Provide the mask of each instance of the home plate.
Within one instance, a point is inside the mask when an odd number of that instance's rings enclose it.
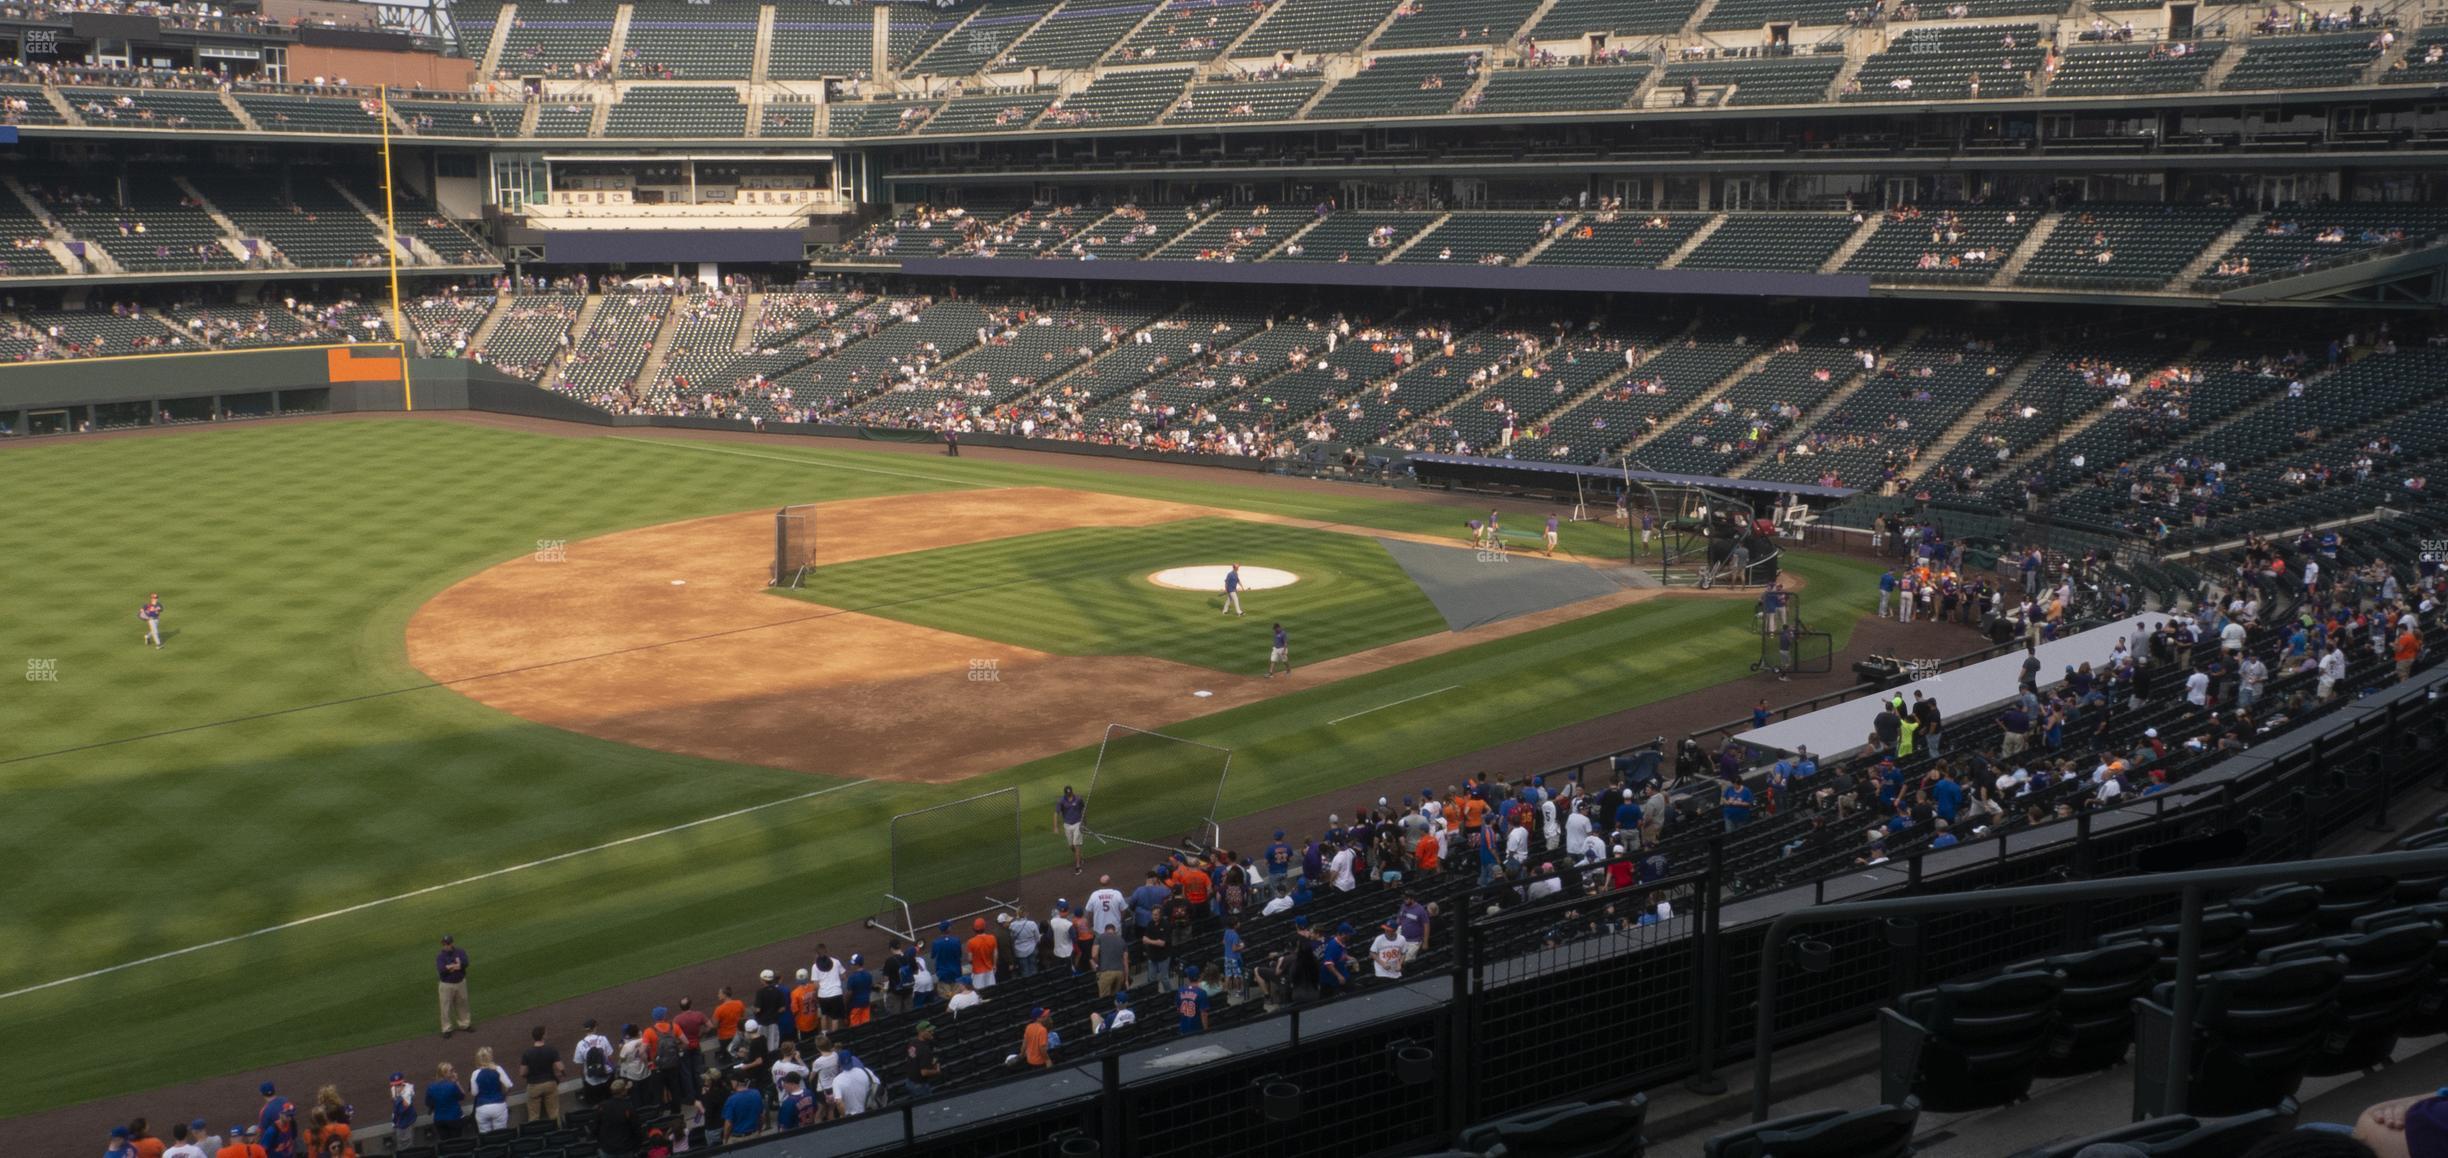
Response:
[[[678,586],[685,585],[687,581],[675,579],[675,580],[670,581],[672,586]]]
[[[1212,697],[1214,693],[1211,690],[1196,690],[1191,693],[1194,697],[1203,698],[1207,698]]]

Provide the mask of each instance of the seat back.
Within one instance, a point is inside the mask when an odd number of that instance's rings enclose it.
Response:
[[[2320,887],[2304,884],[2270,886],[2231,898],[2228,903],[2229,909],[2246,915],[2250,922],[2244,939],[2250,951],[2304,939],[2312,934],[2317,925],[2322,895]]]
[[[1642,1132],[1647,1110],[1646,1094],[1637,1094],[1628,1100],[1569,1104],[1519,1114],[1466,1128],[1458,1139],[1463,1149],[1480,1153],[1499,1151],[1508,1158],[1638,1158],[1647,1147]]]
[[[1912,1090],[1923,1106],[1948,1113],[2008,1104],[2025,1096],[2047,1049],[2063,982],[2054,974],[2041,971],[2009,972],[1976,982],[1951,983],[1903,996],[1897,1004],[1926,1034]]]
[[[2039,1063],[2038,1072],[2049,1077],[2099,1071],[2122,1061],[2131,1046],[2134,1032],[2132,1000],[2149,992],[2157,964],[2158,948],[2148,941],[2136,940],[2060,955],[2011,967],[2013,972],[2041,968],[2059,977],[2061,989],[2048,1050]]]
[[[2340,1027],[2338,997],[2345,973],[2345,963],[2332,956],[2314,956],[2202,975],[2194,1028],[2193,1068],[2183,1111],[2198,1114],[2237,1114],[2272,1105],[2294,1094],[2325,1037]],[[2173,1007],[2173,983],[2157,986],[2150,1000],[2165,1010]]]
[[[2119,1144],[2131,1147],[2149,1158],[2227,1158],[2244,1152],[2264,1138],[2291,1128],[2299,1112],[2293,1099],[2284,1099],[2275,1106],[2226,1117],[2204,1119],[2185,1114],[2149,1119],[2079,1138],[2046,1144],[2013,1154],[2010,1158],[2072,1158],[2092,1145]]]
[[[1850,1111],[1828,1111],[1804,1114],[1757,1123],[1709,1139],[1703,1149],[1704,1158],[1901,1158],[1909,1153],[1920,1108],[1917,1102],[1908,1098],[1900,1105],[1885,1105]]]

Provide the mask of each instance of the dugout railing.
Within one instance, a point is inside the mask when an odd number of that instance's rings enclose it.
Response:
[[[1635,887],[1636,905],[1664,892],[1677,916],[1656,926],[1590,920],[1587,899],[1568,897],[1480,912],[1493,891],[1464,893],[1438,927],[1460,950],[1452,963],[1379,987],[1239,1025],[1230,1057],[1173,1070],[1161,1058],[1205,1043],[1160,1032],[1085,1050],[1050,1073],[1022,1074],[948,1095],[963,1100],[957,1113],[933,1100],[901,1104],[872,1119],[819,1128],[812,1151],[792,1136],[739,1148],[761,1154],[1264,1154],[1317,1145],[1367,1154],[1437,1146],[1473,1120],[1550,1101],[1617,1096],[1683,1079],[1710,1090],[1720,1066],[1752,1058],[1758,1040],[1779,1045],[1866,1023],[1904,987],[1977,977],[2014,962],[2084,944],[2102,932],[2180,918],[2177,896],[2138,888],[2076,906],[2018,893],[2005,906],[1952,899],[1924,918],[1912,948],[1896,947],[1878,922],[1843,922],[1812,931],[1812,972],[1786,965],[1791,948],[1770,941],[1778,919],[1828,901],[1953,894],[2131,876],[2209,854],[2262,865],[2304,859],[2339,831],[2384,822],[2393,797],[2435,775],[2448,746],[2448,704],[2429,697],[2448,672],[2431,669],[2198,774],[2178,792],[1954,849],[1919,852],[1883,871],[1734,899],[1716,853],[1698,869]],[[1763,965],[1780,970],[1762,1031]]]

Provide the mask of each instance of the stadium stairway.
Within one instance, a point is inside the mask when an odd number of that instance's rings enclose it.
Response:
[[[761,86],[768,78],[775,25],[777,18],[777,5],[759,5],[758,23],[749,79],[755,85]],[[761,125],[762,87],[750,90],[757,95],[758,108],[752,108],[748,125],[755,126]]]
[[[1657,269],[1676,269],[1687,256],[1701,245],[1728,220],[1728,215],[1721,212],[1714,215],[1665,258],[1659,262]]]
[[[0,176],[0,183],[21,202],[50,235],[44,246],[66,270],[104,274],[121,274],[126,270],[99,244],[85,244],[81,267],[78,258],[72,257],[67,243],[73,237],[69,230],[53,215],[13,176]]]
[[[439,253],[412,235],[394,236],[387,227],[384,212],[366,202],[338,181],[325,178],[326,184],[367,219],[390,246],[405,249],[403,264],[418,264],[447,265]]]
[[[1565,236],[1582,221],[1584,215],[1574,214],[1567,217],[1561,227],[1551,232],[1528,250],[1522,256],[1508,264],[1516,266],[1528,266],[1557,240]]]
[[[503,308],[505,299],[497,293],[484,318],[470,334],[466,348],[470,351],[483,351],[508,312]]]
[[[1376,42],[1399,18],[1403,5],[1398,4],[1390,8],[1382,19],[1353,50],[1352,54],[1365,60],[1373,50]]]
[[[518,3],[503,3],[496,14],[492,32],[478,68],[480,78],[490,78],[497,73],[507,40],[518,18]],[[531,103],[528,108],[531,120],[536,105]],[[522,136],[529,135],[523,130]]]
[[[1821,266],[1818,272],[1825,274],[1837,273],[1868,241],[1877,231],[1880,223],[1875,214],[1864,214],[1863,224],[1854,231]]]
[[[2031,259],[2038,253],[2063,220],[2062,212],[2053,210],[2043,214],[2005,262],[2000,263],[1998,273],[1986,284],[1999,287],[2011,286]]]
[[[631,385],[637,397],[644,398],[659,382],[662,370],[687,311],[676,306],[667,311],[648,349],[647,355]],[[743,310],[743,326],[750,314]]]
[[[1772,336],[1754,339],[1758,352],[1704,388],[1688,401],[1660,418],[1654,426],[1630,439],[1612,444],[1599,458],[1602,463],[1630,450],[1637,456],[1639,446],[1654,438],[1677,429],[1708,405],[1762,367],[1777,355],[1777,347],[1787,338],[1797,338],[1808,331],[1809,323],[1796,328],[1776,331]],[[1653,351],[1650,359],[1644,359],[1644,366],[1660,352]]]
[[[1375,264],[1391,264],[1399,259],[1401,255],[1426,238],[1438,228],[1454,216],[1450,213],[1442,213],[1427,225],[1397,246]],[[1484,83],[1485,77],[1484,69],[1479,83]]]
[[[521,115],[517,135],[523,138],[531,138],[535,135],[542,108],[542,101],[525,102]]]
[[[1315,216],[1307,223],[1289,233],[1280,241],[1260,253],[1251,256],[1246,259],[1251,261],[1262,260],[1275,254],[1286,246],[1298,241],[1307,234],[1329,219],[1330,215],[1325,216]]]
[[[1688,40],[1699,37],[1701,30],[1717,5],[1718,0],[1702,0],[1674,35],[1675,40]]]
[[[613,22],[605,52],[605,59],[615,62],[622,61],[627,37],[631,28],[635,9],[632,4],[620,4],[615,8]]]
[[[2189,262],[2165,288],[2189,292],[2197,281],[2210,272],[2219,260],[2226,256],[2245,238],[2257,230],[2265,219],[2263,214],[2249,213],[2240,217]]]
[[[183,193],[194,199],[202,211],[229,237],[242,237],[246,234],[237,224],[201,194],[185,176],[174,178]]]
[[[1876,378],[1874,372],[1856,369],[1848,378],[1802,412],[1801,417],[1763,441],[1762,445],[1725,472],[1727,477],[1744,478],[1763,463],[1775,461],[1774,452],[1777,445],[1795,441],[1805,436],[1828,416],[1835,413],[1850,399]],[[1910,347],[1924,335],[1926,327],[1915,326],[1887,348],[1900,351]]]
[[[2204,75],[2199,91],[2210,92],[2222,91],[2225,82],[2247,54],[2251,39],[2250,35],[2239,35],[2230,41],[2229,47]]]
[[[1990,412],[2010,399],[2038,369],[2053,362],[2057,355],[2054,347],[2044,346],[2033,350],[2001,377],[1999,384],[1940,432],[1938,436],[1922,449],[1918,460],[1934,464],[1942,461],[1979,427]]]
[[[220,102],[231,115],[249,132],[262,132],[261,126],[243,106],[237,102],[234,96],[229,91],[221,91],[216,94]]]

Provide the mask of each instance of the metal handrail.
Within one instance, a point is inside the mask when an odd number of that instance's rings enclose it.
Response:
[[[2448,847],[2433,849],[2166,873],[2145,877],[2002,888],[1969,894],[1913,897],[1822,905],[1785,912],[1770,921],[1762,950],[1755,1029],[1751,1118],[1755,1123],[1768,1120],[1774,1051],[1772,1047],[1780,952],[1795,926],[1851,920],[1923,915],[1968,909],[2003,910],[2024,904],[2046,904],[2180,894],[2183,906],[2172,1012],[2179,1031],[2172,1036],[2166,1081],[2168,1104],[2183,1105],[2191,1066],[2191,1027],[2197,1006],[2202,917],[2208,890],[2232,891],[2258,885],[2448,871]]]

